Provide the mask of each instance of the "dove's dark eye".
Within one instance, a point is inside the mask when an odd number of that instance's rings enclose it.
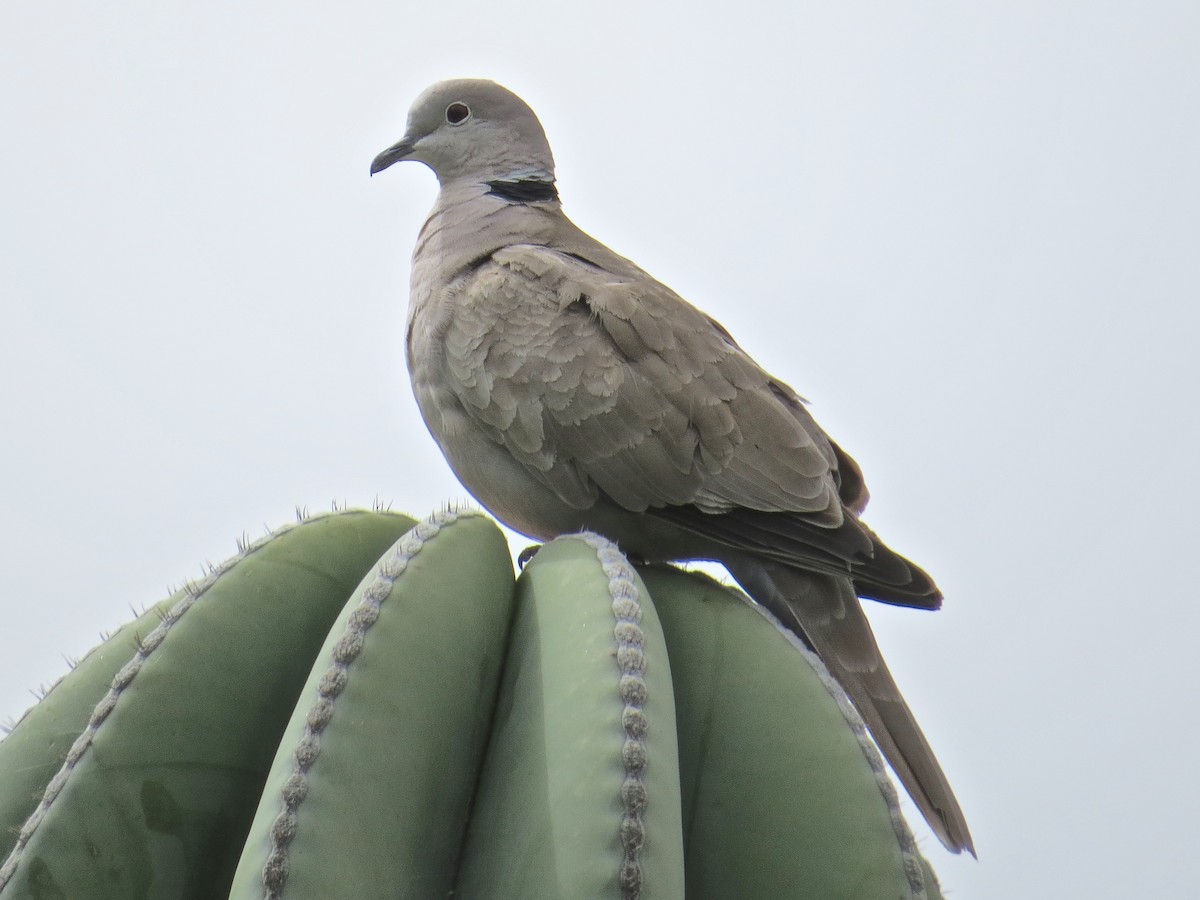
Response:
[[[466,120],[470,115],[470,109],[464,104],[460,102],[456,102],[451,104],[446,108],[445,115],[446,120],[449,124],[454,125],[460,124]]]

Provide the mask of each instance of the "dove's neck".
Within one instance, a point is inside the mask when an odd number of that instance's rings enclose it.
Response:
[[[419,236],[414,253],[414,265],[435,259],[442,278],[451,279],[463,269],[477,264],[500,248],[514,244],[543,244],[550,240],[563,214],[552,182],[524,176],[520,178],[496,178],[486,181],[472,180],[444,183],[433,208]]]
[[[413,257],[410,316],[432,299],[437,285],[448,285],[484,262],[500,248],[518,244],[549,245],[567,223],[556,194],[552,196],[553,182],[527,178],[493,178],[487,181],[473,179],[443,183],[436,202],[418,237]]]
[[[559,202],[559,197],[553,180],[530,178],[510,179],[506,178],[488,181],[489,194],[509,202],[523,204],[542,202]]]
[[[489,187],[489,193],[513,203],[559,202],[553,173],[539,166],[517,166],[501,174],[493,173],[478,179],[471,179],[477,184],[480,180]]]

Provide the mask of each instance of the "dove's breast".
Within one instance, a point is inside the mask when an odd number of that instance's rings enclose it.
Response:
[[[477,500],[513,528],[541,538],[582,527],[581,512],[596,501],[595,489],[581,480],[570,494],[570,504],[532,476],[525,462],[518,460],[505,443],[515,439],[551,467],[553,449],[541,443],[541,421],[530,413],[547,389],[536,362],[554,340],[553,325],[558,308],[536,296],[518,297],[501,292],[478,290],[478,269],[445,280],[422,283],[414,276],[413,302],[407,337],[407,355],[413,391],[425,423],[457,476]]]

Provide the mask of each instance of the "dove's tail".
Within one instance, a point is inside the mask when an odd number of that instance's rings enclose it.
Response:
[[[806,571],[758,558],[740,556],[725,561],[727,568],[743,587],[818,654],[835,680],[843,687],[870,730],[874,740],[939,839],[950,851],[976,854],[966,821],[947,779],[886,666],[851,582],[847,578]]]

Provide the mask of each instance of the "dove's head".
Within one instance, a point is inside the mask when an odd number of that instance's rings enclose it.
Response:
[[[401,160],[417,160],[433,169],[442,185],[467,180],[477,181],[531,179],[553,182],[553,158],[541,124],[529,106],[513,93],[492,81],[476,79],[456,79],[437,83],[420,95],[409,112],[406,133],[400,141],[377,156],[370,167],[372,175]]]

